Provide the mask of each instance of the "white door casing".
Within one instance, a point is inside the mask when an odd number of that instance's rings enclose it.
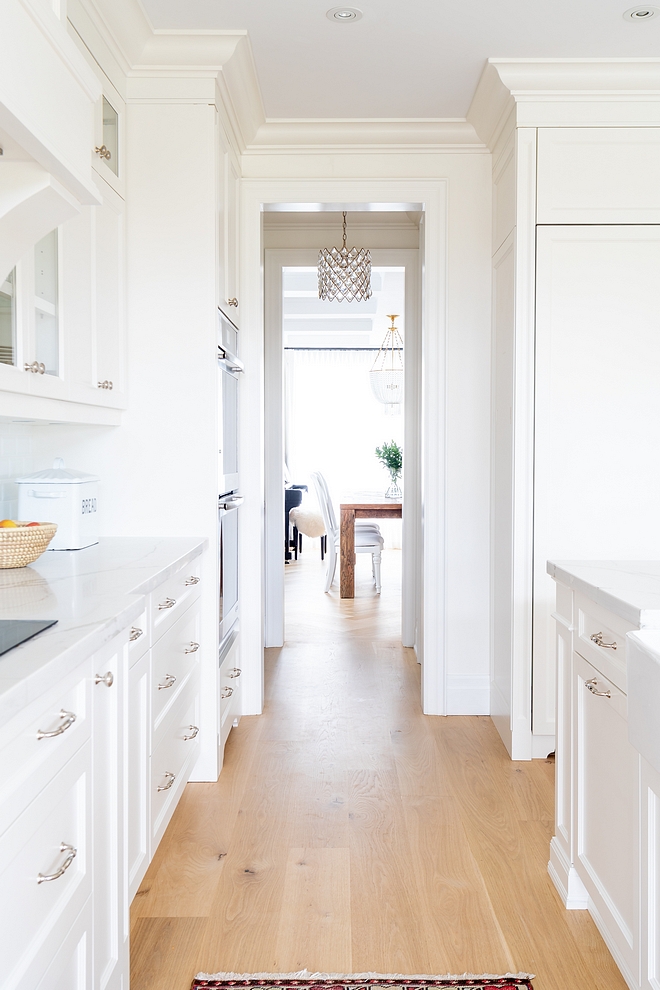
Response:
[[[424,525],[421,566],[423,590],[419,605],[422,617],[420,638],[425,647],[422,666],[423,708],[426,714],[444,714],[446,709],[445,630],[445,459],[446,455],[445,406],[447,179],[336,179],[284,180],[242,179],[241,190],[240,282],[242,359],[246,366],[240,402],[241,480],[245,496],[240,537],[241,665],[243,672],[243,714],[259,714],[263,706],[263,661],[265,582],[264,495],[264,298],[261,212],[264,204],[337,204],[337,208],[357,211],[362,203],[378,203],[383,212],[402,202],[423,204],[424,219],[421,249],[426,274],[421,309],[421,506]]]

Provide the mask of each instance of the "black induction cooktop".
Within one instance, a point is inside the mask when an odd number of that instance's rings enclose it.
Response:
[[[57,620],[22,620],[0,619],[0,656],[46,629],[56,624]]]

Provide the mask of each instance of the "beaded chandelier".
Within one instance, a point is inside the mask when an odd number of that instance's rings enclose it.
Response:
[[[361,301],[369,299],[372,295],[371,282],[371,257],[369,249],[346,248],[346,212],[343,212],[343,243],[341,248],[323,249],[319,250],[318,269],[318,299],[330,301]]]
[[[403,397],[403,391],[404,377],[402,356],[403,342],[394,322],[398,315],[387,315],[391,322],[391,326],[388,330],[371,369],[369,373],[372,391],[377,400],[386,405],[386,413],[393,414],[399,413]]]

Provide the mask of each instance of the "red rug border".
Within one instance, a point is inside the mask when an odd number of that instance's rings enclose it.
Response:
[[[526,990],[533,990],[530,977],[509,977],[472,976],[474,977],[441,977],[424,979],[387,977],[371,977],[366,979],[352,978],[341,979],[335,978],[252,978],[194,979],[190,990],[211,990],[224,987],[232,988],[251,987],[287,987],[312,989],[318,987],[328,990],[342,990],[346,987],[395,986],[418,987],[436,987],[440,990],[444,987],[469,988],[479,988],[479,990],[515,990],[519,988]]]

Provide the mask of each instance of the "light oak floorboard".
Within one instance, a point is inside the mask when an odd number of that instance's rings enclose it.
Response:
[[[535,990],[626,990],[624,982],[587,912],[565,912],[547,874],[549,843],[553,831],[554,765],[545,761],[512,764],[489,717],[424,717],[420,707],[420,669],[413,652],[400,646],[399,552],[384,552],[382,596],[375,596],[367,562],[358,558],[355,600],[340,600],[337,585],[325,596],[317,541],[305,540],[301,559],[287,567],[287,640],[285,648],[266,650],[266,703],[263,717],[244,718],[228,739],[224,769],[217,784],[189,784],[132,907],[133,990],[189,990],[191,976],[197,971],[289,971],[305,967],[327,971],[442,972],[527,970],[536,973]]]

